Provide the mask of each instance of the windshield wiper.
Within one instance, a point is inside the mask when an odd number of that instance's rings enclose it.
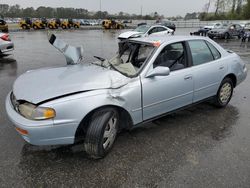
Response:
[[[101,57],[96,56],[92,56],[95,58],[103,62],[104,60],[105,62],[105,59]]]
[[[94,64],[99,65],[106,68],[111,67],[113,69],[114,69],[113,65],[109,62],[110,61],[98,56],[92,56],[95,58],[101,61],[101,63],[99,64],[94,63]],[[105,65],[106,62],[108,65]]]

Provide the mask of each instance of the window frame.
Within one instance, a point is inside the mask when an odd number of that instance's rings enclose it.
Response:
[[[192,67],[192,60],[190,56],[190,50],[188,44],[188,42],[183,40],[181,41],[177,41],[172,43],[166,44],[158,54],[156,58],[152,64],[153,69],[157,67],[158,66],[154,67],[154,64],[156,60],[163,50],[165,50],[166,47],[170,45],[181,43],[183,47],[184,56],[186,57],[185,60],[186,58],[185,62],[186,60],[185,65],[185,67],[181,69],[173,70],[170,69],[170,72],[178,71],[181,70],[186,69],[190,67]]]
[[[205,41],[207,46],[208,46],[209,49],[213,57],[214,61],[221,59],[222,56],[220,52],[213,44],[208,41]],[[216,50],[220,56],[219,58],[215,59],[215,57],[209,45],[209,44],[213,46]]]

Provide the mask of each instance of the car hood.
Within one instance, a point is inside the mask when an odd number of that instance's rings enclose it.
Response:
[[[118,38],[122,38],[126,39],[132,37],[133,35],[137,35],[138,33],[138,35],[143,34],[142,32],[132,31],[128,31],[126,32],[125,32],[121,34],[120,34]]]
[[[101,67],[96,65],[90,64],[80,64],[76,65],[70,65],[63,67],[56,68],[40,69],[32,71],[29,71],[20,76],[15,82],[13,86],[13,92],[17,100],[24,100],[36,104],[46,100],[65,95],[81,92],[100,89],[117,88],[121,87],[127,84],[130,79],[116,71]]]

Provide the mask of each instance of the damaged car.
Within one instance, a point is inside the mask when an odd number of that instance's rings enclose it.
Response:
[[[207,32],[207,36],[212,39],[214,38],[229,39],[234,37],[238,37],[239,39],[243,36],[244,32],[243,27],[241,25],[237,24],[233,24],[227,25],[228,24],[224,24],[219,27],[213,29]]]
[[[103,158],[111,149],[120,130],[127,130],[193,104],[206,100],[212,100],[217,107],[226,107],[233,94],[233,89],[247,77],[247,69],[244,63],[238,55],[230,51],[225,50],[211,39],[197,36],[173,36],[136,38],[120,42],[118,52],[113,58],[107,59],[95,55],[97,61],[89,63],[83,62],[82,57],[83,51],[81,47],[73,47],[59,39],[54,35],[50,35],[49,42],[66,56],[67,65],[56,68],[46,68],[29,71],[18,77],[6,99],[6,110],[9,118],[13,123],[17,132],[29,143],[35,145],[49,145],[82,143],[87,154],[93,158]]]
[[[1,33],[0,31],[0,56],[5,53],[7,53],[14,50],[14,44],[11,40],[9,34],[5,33]]]
[[[131,38],[145,37],[150,36],[173,35],[175,31],[169,28],[159,24],[160,25],[141,25],[135,29],[131,31],[128,31],[123,33],[118,36],[118,39],[123,40],[125,40]]]

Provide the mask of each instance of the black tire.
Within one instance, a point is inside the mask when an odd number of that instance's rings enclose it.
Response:
[[[229,33],[225,33],[224,38],[224,39],[228,40],[226,39],[230,39],[230,37]]]
[[[119,126],[119,115],[117,111],[113,108],[106,108],[97,111],[93,114],[89,122],[89,124],[87,132],[85,137],[84,146],[85,150],[89,156],[90,157],[96,159],[103,158],[112,148],[118,132]],[[104,137],[104,135],[105,131],[110,132],[108,135],[112,134],[111,135],[110,137]],[[114,125],[112,129],[111,127],[112,122]]]
[[[209,35],[207,36],[211,39],[215,38],[213,36]]]
[[[222,108],[227,106],[227,105],[230,101],[232,97],[233,93],[234,86],[232,80],[230,78],[226,77],[221,83],[221,84],[214,99],[214,103],[217,107]],[[229,90],[228,95],[224,100],[223,97],[220,95],[222,95],[222,91],[223,87],[225,87],[226,86],[230,88],[230,92]]]
[[[38,26],[34,25],[33,28],[35,30],[39,29],[38,28]]]
[[[21,26],[23,30],[26,30],[27,28],[27,26],[25,25],[23,25]]]

